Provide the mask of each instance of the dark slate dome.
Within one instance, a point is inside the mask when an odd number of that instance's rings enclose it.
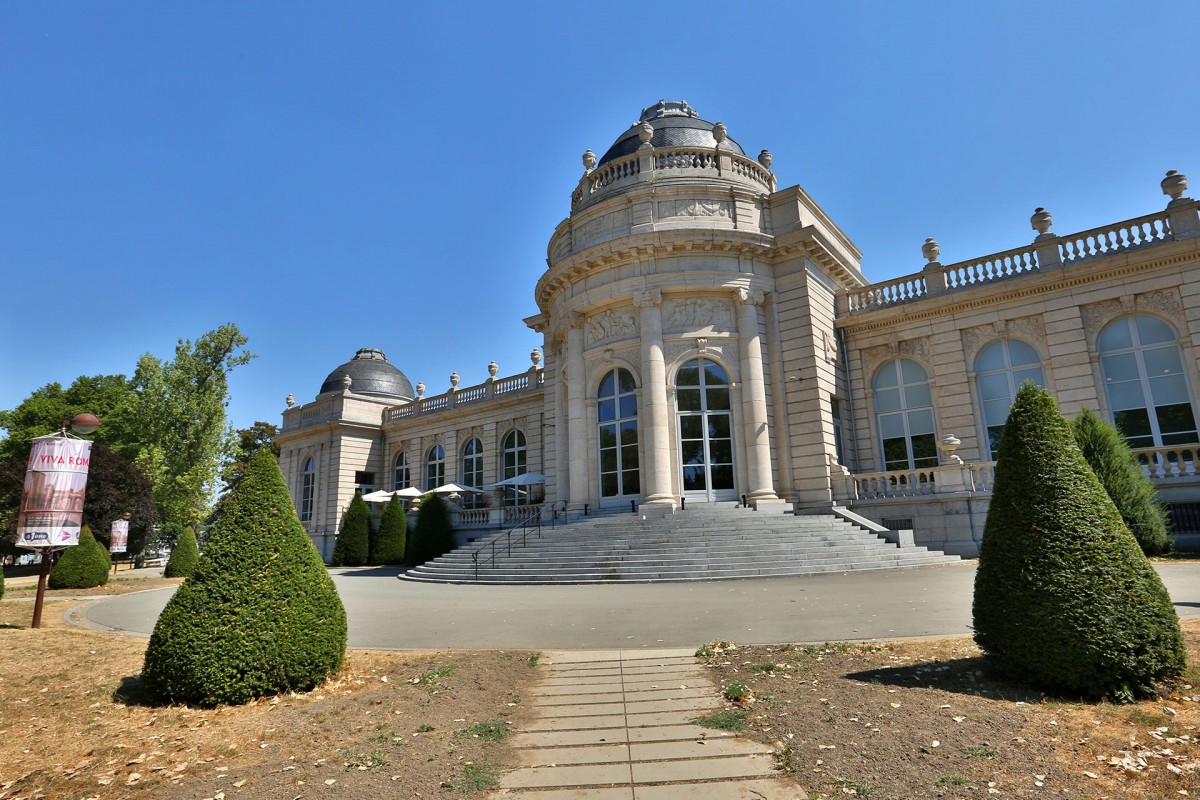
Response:
[[[408,378],[397,368],[389,362],[382,350],[369,348],[358,349],[353,359],[332,371],[321,386],[320,393],[344,390],[344,376],[348,375],[351,380],[351,393],[409,400],[414,396],[413,388]]]
[[[643,110],[640,119],[613,144],[597,163],[598,167],[608,162],[635,153],[641,144],[638,134],[638,123],[649,122],[654,129],[650,144],[655,148],[688,147],[716,148],[717,142],[712,133],[715,124],[700,119],[697,112],[684,101],[662,101]],[[731,138],[726,138],[721,147],[740,155],[746,155],[741,147]]]

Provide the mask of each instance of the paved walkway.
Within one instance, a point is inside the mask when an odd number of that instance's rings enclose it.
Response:
[[[807,796],[797,785],[778,777],[772,750],[723,731],[703,728],[691,722],[694,718],[720,708],[719,691],[689,650],[672,649],[645,651],[575,651],[542,654],[543,677],[534,692],[535,717],[511,740],[522,766],[501,778],[502,791],[493,797],[520,800],[686,800],[701,796],[707,800],[797,800]]]

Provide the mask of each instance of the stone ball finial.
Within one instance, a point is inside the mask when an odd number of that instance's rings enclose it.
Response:
[[[294,394],[289,393],[286,398],[285,401],[287,408],[292,408],[295,404],[296,400],[295,399]]]
[[[935,263],[940,255],[940,244],[931,237],[928,237],[922,246],[921,250],[924,257],[931,263]]]
[[[654,133],[654,127],[647,121],[641,121],[637,126],[639,139],[643,145],[649,145]]]
[[[542,358],[542,354],[539,349],[535,347],[531,350],[530,357],[532,364],[535,368],[539,366],[541,362]]]
[[[713,136],[719,146],[721,143],[725,142],[728,137],[727,127],[721,121],[714,124],[712,131]]]
[[[1030,218],[1031,226],[1040,235],[1044,235],[1048,233],[1053,223],[1052,214],[1041,207],[1038,207]]]
[[[487,371],[490,377],[494,379],[498,373],[498,365],[496,361],[493,360],[489,362],[487,367]]]
[[[770,170],[773,160],[773,156],[769,150],[763,149],[758,156],[759,163],[766,169]]]
[[[1187,177],[1175,170],[1169,170],[1160,183],[1163,193],[1169,196],[1173,202],[1185,199],[1184,194],[1188,188]]]
[[[451,390],[457,390],[460,382],[460,378],[459,374],[455,370],[451,374],[450,378]]]
[[[349,374],[344,374],[341,380],[344,391],[349,391],[351,387],[353,380]]]
[[[421,400],[424,396],[426,389],[426,387],[423,381],[419,381],[415,388],[417,393],[417,398]]]
[[[585,151],[582,157],[582,162],[585,167],[586,172],[590,173],[594,168],[597,162],[597,155],[590,149]]]

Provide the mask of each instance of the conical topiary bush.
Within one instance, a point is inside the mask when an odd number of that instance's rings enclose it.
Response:
[[[386,506],[382,515],[374,549],[369,562],[374,565],[398,565],[404,563],[407,534],[407,517],[401,499],[393,497]]]
[[[446,502],[438,494],[429,494],[422,499],[417,514],[417,522],[413,532],[409,557],[410,563],[419,565],[442,555],[454,548],[453,533]]]
[[[200,554],[194,529],[188,525],[180,535],[164,570],[164,577],[191,577],[199,561]]]
[[[975,581],[974,612],[975,639],[998,674],[1043,688],[1085,696],[1147,694],[1153,692],[1155,682],[1181,672],[1185,656],[1177,616],[1163,585],[1083,457],[1054,400],[1041,388],[1027,382],[1018,393],[1000,440],[994,485]]]
[[[1158,555],[1168,552],[1173,544],[1169,531],[1169,518],[1150,479],[1135,459],[1128,445],[1116,428],[1103,420],[1091,409],[1085,409],[1071,421],[1072,433],[1085,458],[1146,555]]]
[[[77,589],[90,588],[108,583],[111,560],[106,548],[94,536],[90,528],[86,525],[81,528],[79,544],[65,549],[52,569],[48,581],[49,588],[54,589],[73,588]]]
[[[181,585],[160,616],[148,646],[142,676],[145,688],[164,701],[210,705],[243,703],[255,697],[286,691],[310,689],[340,667],[347,643],[346,613],[326,569],[297,517],[275,457],[264,448],[249,465],[220,522],[214,527],[193,576]]]
[[[371,528],[370,509],[362,498],[361,492],[357,490],[342,518],[339,532],[331,559],[331,566],[357,567],[365,565],[368,560]]]

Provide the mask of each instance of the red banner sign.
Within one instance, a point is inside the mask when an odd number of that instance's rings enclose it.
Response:
[[[59,547],[78,545],[91,449],[90,441],[59,436],[35,437],[29,460],[18,520],[16,545],[26,548]]]

